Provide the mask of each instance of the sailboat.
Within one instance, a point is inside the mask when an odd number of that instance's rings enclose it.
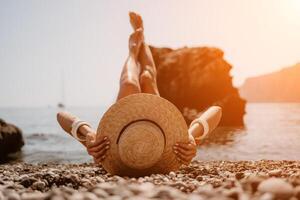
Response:
[[[64,99],[65,101],[65,94],[64,87],[65,89],[64,82],[64,70],[62,67],[61,76],[61,103],[60,101],[57,105],[58,108],[65,108]]]

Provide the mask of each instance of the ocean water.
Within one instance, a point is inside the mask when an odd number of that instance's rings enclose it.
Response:
[[[198,152],[195,159],[202,160],[258,160],[263,159],[286,160],[300,160],[300,104],[257,104],[249,103],[246,108],[247,113],[244,117],[245,123],[245,127],[218,127],[205,142],[198,148]],[[73,163],[90,162],[92,160],[80,143],[73,139],[60,128],[56,121],[56,113],[60,110],[57,108],[0,108],[0,118],[4,119],[8,122],[19,126],[23,131],[26,143],[22,150],[20,157],[21,160],[31,163],[43,163],[47,162],[66,163]],[[92,124],[94,128],[97,128],[99,120],[105,111],[104,107],[69,107],[67,110]]]

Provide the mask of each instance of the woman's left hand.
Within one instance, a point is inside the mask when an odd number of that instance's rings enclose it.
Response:
[[[180,142],[176,143],[173,147],[173,150],[176,155],[178,160],[182,163],[186,165],[190,164],[191,160],[196,156],[197,149],[196,148],[196,144],[194,139],[193,136],[190,135],[189,138],[189,142]]]

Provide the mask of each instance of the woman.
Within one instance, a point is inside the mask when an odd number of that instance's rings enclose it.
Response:
[[[142,19],[137,13],[130,13],[130,22],[134,31],[130,36],[129,41],[129,54],[121,74],[119,91],[117,101],[122,98],[135,93],[148,93],[156,95],[159,95],[156,79],[156,67],[149,46],[144,42],[143,24]],[[179,142],[175,144],[173,148],[178,160],[184,164],[188,165],[196,154],[196,144],[199,144],[201,139],[205,136],[217,126],[221,118],[221,108],[216,106],[210,108],[197,119],[192,122],[188,132],[189,132],[189,143],[183,143]],[[105,153],[110,147],[110,141],[108,141],[107,137],[95,139],[96,132],[87,124],[83,123],[78,129],[76,134],[80,138],[80,142],[86,147],[89,154],[93,157],[95,162],[98,163],[102,162],[105,158]],[[72,123],[79,119],[69,113],[61,112],[57,114],[58,121],[64,130],[70,134],[72,129]]]

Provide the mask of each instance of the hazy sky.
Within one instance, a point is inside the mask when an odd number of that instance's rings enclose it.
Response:
[[[146,39],[148,43],[158,46],[166,46],[176,48],[184,46],[209,46],[218,47],[224,50],[227,61],[233,65],[232,73],[235,85],[241,85],[246,77],[273,71],[286,66],[292,65],[300,61],[300,0],[188,0],[182,1],[140,0],[120,1],[78,0],[18,0],[0,0],[0,83],[1,87],[0,102],[0,107],[11,106],[35,106],[56,105],[62,98],[62,74],[64,70],[65,101],[67,105],[107,105],[113,102],[116,96],[120,72],[127,54],[127,39],[131,31],[128,20],[128,11],[132,10],[140,13],[144,19]]]

